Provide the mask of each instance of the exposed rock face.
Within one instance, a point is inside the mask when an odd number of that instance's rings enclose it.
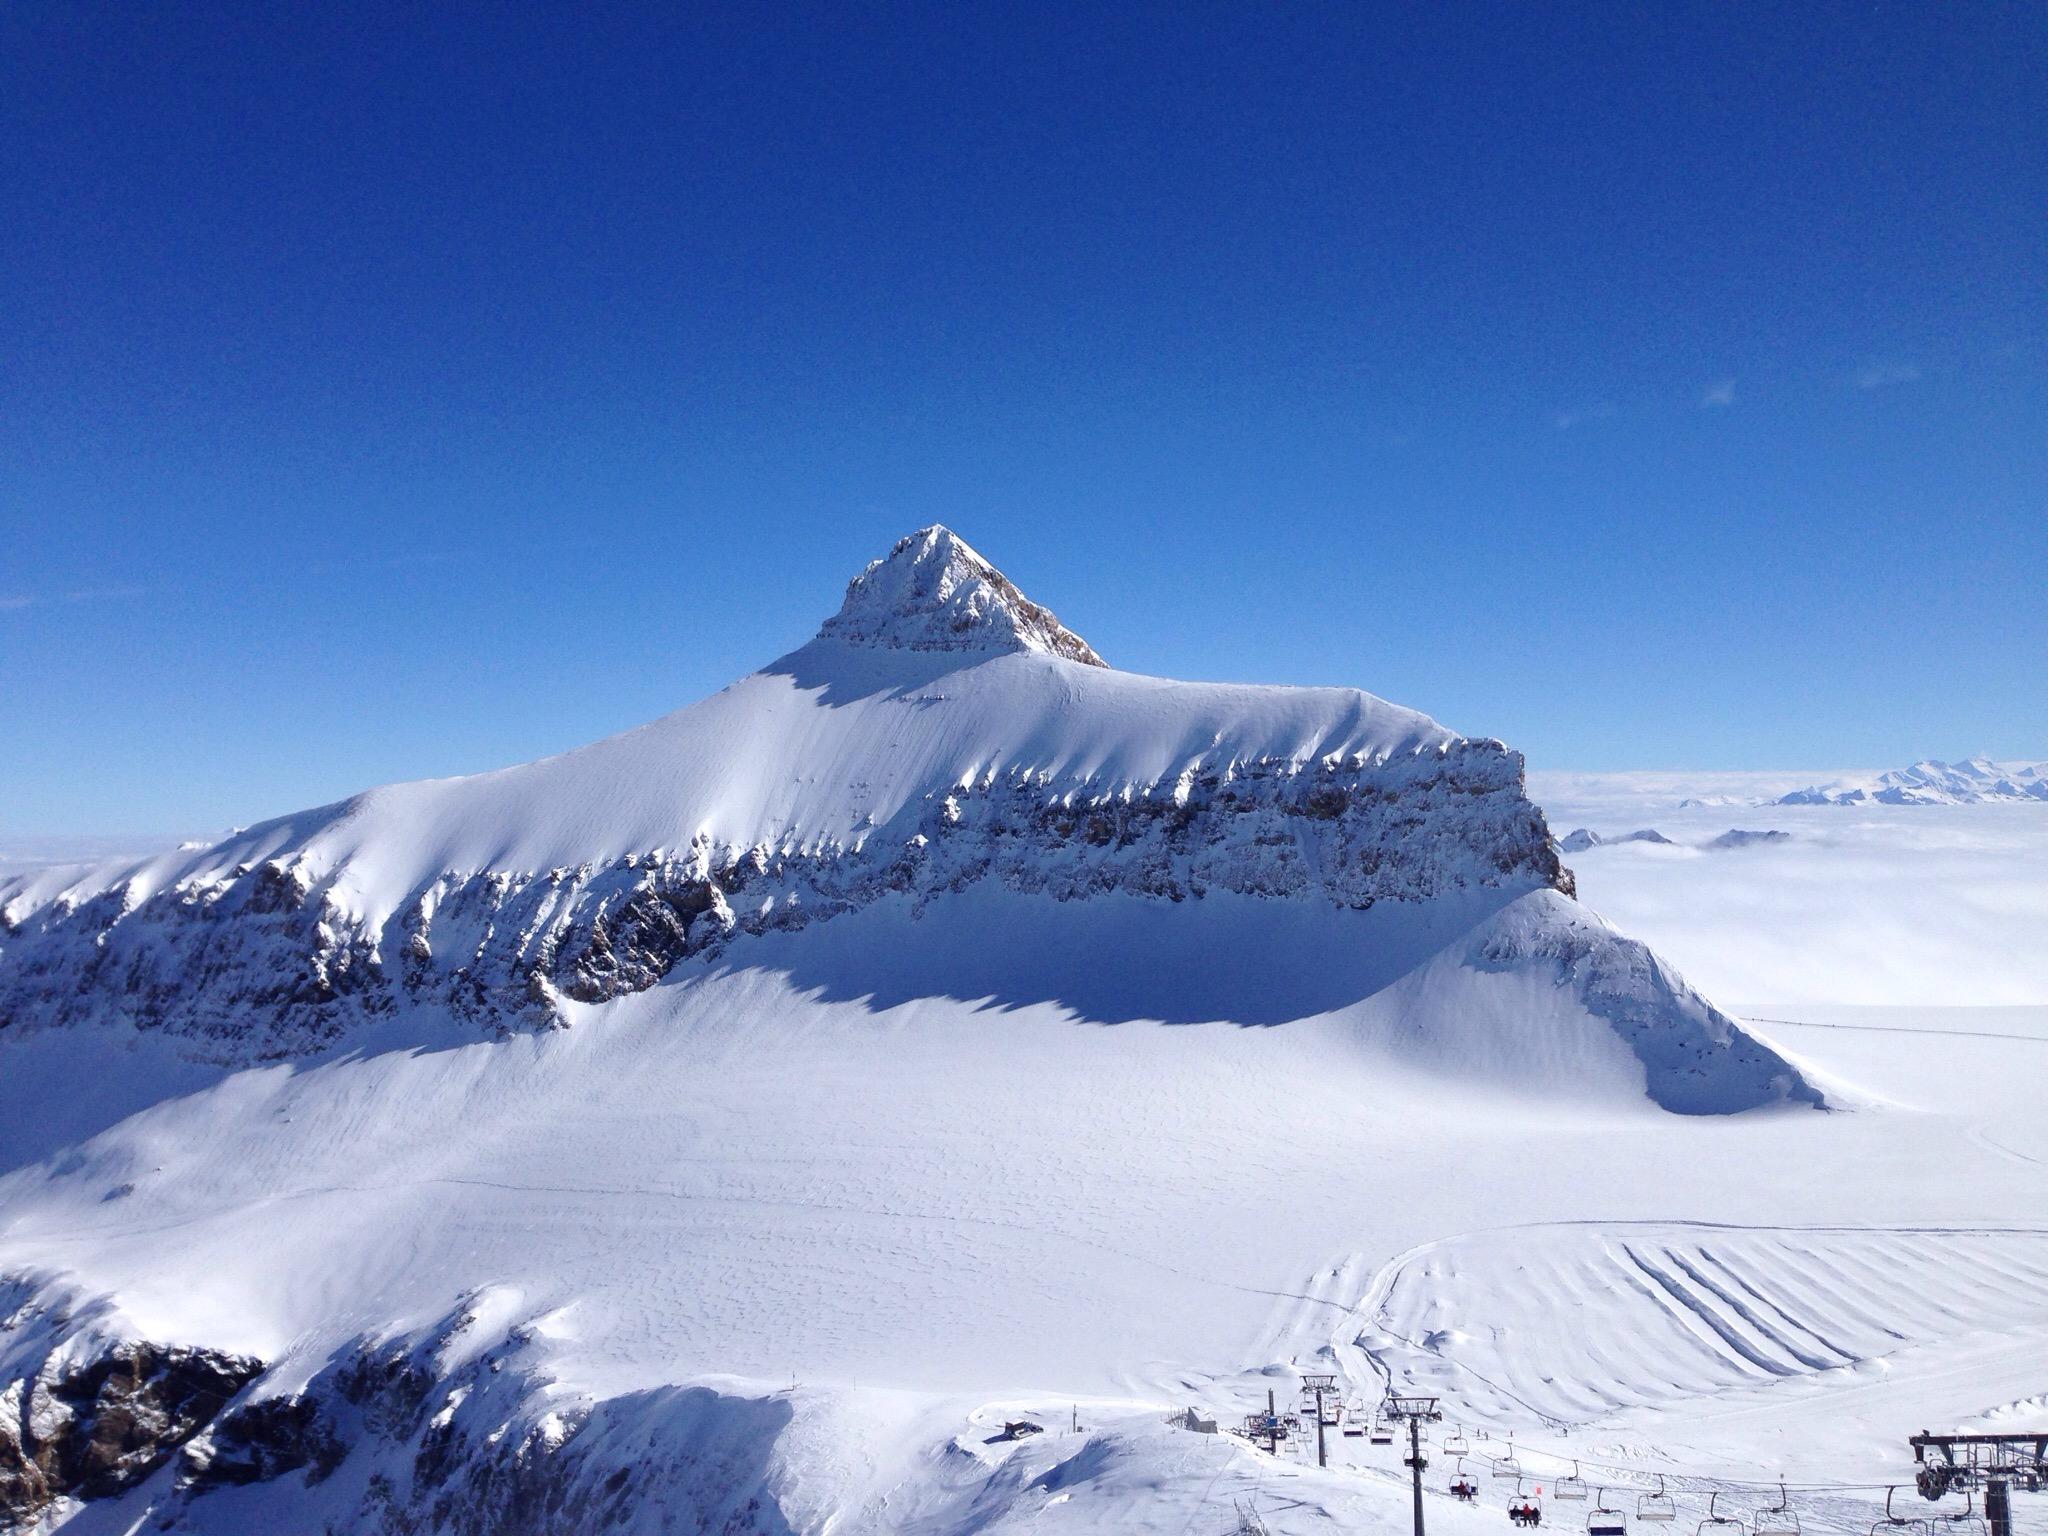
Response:
[[[1032,601],[952,531],[932,525],[898,541],[887,558],[872,563],[849,584],[841,611],[824,624],[820,634],[843,643],[888,646],[910,650],[1036,650],[1093,666],[1107,665],[1084,640],[1063,626],[1050,611]]]
[[[1258,763],[1191,773],[1146,792],[1106,792],[1088,782],[1025,774],[994,776],[922,802],[913,813],[850,844],[798,849],[696,847],[547,872],[449,872],[416,892],[387,924],[367,928],[338,909],[320,884],[273,860],[226,880],[168,886],[132,906],[119,889],[71,908],[58,904],[23,914],[0,956],[0,1026],[116,1018],[214,1043],[225,1056],[286,1054],[330,1041],[361,1020],[405,1003],[431,1004],[488,1029],[558,1020],[562,999],[594,1003],[649,988],[685,961],[716,955],[739,936],[792,929],[892,897],[924,902],[984,882],[1065,902],[1117,893],[1176,903],[1220,891],[1365,909],[1381,902],[1421,902],[1471,887],[1572,890],[1539,811],[1523,796],[1520,757],[1495,741],[1454,740],[1444,747],[1390,758]]]
[[[114,1343],[80,1365],[52,1357],[33,1373],[0,1386],[0,1525],[27,1526],[59,1498],[90,1500],[118,1493],[145,1479],[216,1418],[229,1401],[263,1369],[260,1361],[215,1351],[130,1340]]]
[[[304,1396],[264,1398],[229,1411],[205,1434],[183,1447],[180,1482],[187,1490],[199,1490],[269,1481],[304,1468],[309,1486],[327,1478],[347,1452],[319,1399]]]
[[[769,1456],[792,1411],[786,1398],[738,1399],[700,1388],[663,1388],[600,1401],[559,1394],[530,1355],[534,1331],[523,1321],[480,1322],[474,1296],[439,1323],[410,1336],[359,1343],[342,1352],[293,1395],[236,1399],[265,1369],[254,1359],[133,1339],[100,1339],[95,1308],[76,1313],[32,1281],[8,1281],[7,1353],[19,1362],[23,1332],[35,1336],[36,1365],[0,1388],[0,1531],[29,1530],[66,1507],[130,1493],[161,1472],[143,1496],[149,1511],[169,1526],[185,1506],[223,1489],[298,1480],[278,1490],[281,1508],[322,1511],[307,1525],[387,1536],[550,1536],[563,1531],[643,1528],[649,1509],[687,1509],[693,1528],[745,1536],[788,1536],[790,1528],[765,1485]],[[336,1497],[309,1495],[353,1457],[362,1469]]]

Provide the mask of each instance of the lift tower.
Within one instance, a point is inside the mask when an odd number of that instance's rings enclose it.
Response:
[[[1441,1420],[1442,1416],[1437,1397],[1399,1396],[1389,1392],[1382,1411],[1388,1419],[1407,1422],[1410,1436],[1410,1456],[1405,1460],[1411,1471],[1413,1507],[1413,1536],[1424,1536],[1422,1473],[1427,1463],[1421,1452],[1420,1433],[1422,1423]]]
[[[2015,1485],[2025,1492],[2036,1492],[2048,1485],[2048,1430],[2039,1433],[2009,1435],[1963,1434],[1940,1435],[1924,1432],[1909,1441],[1921,1469],[1916,1478],[1917,1491],[1925,1498],[1934,1501],[1950,1491],[1983,1490],[1984,1512],[1992,1536],[2012,1536],[2009,1496]]]
[[[1319,1468],[1327,1467],[1324,1402],[1326,1395],[1336,1393],[1337,1376],[1333,1373],[1321,1374],[1304,1374],[1302,1381],[1302,1392],[1305,1399],[1313,1397],[1316,1426],[1317,1463]]]

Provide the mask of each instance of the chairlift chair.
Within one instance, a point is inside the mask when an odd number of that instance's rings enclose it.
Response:
[[[1940,1516],[1934,1523],[1944,1536],[1989,1536],[1989,1526],[1985,1519],[1974,1511],[1974,1492],[1966,1492],[1966,1508],[1960,1513]]]
[[[1377,1415],[1372,1422],[1369,1437],[1369,1444],[1376,1445],[1393,1445],[1393,1429],[1391,1423]]]
[[[1463,1456],[1469,1453],[1469,1444],[1460,1427],[1454,1426],[1453,1433],[1444,1440],[1442,1448],[1444,1454],[1451,1456]]]
[[[1747,1529],[1744,1522],[1737,1516],[1719,1516],[1717,1510],[1718,1491],[1710,1492],[1709,1515],[1696,1526],[1696,1536],[1745,1536]]]
[[[1516,1494],[1508,1503],[1507,1512],[1511,1521],[1518,1526],[1528,1528],[1541,1526],[1542,1521],[1542,1507],[1540,1499],[1530,1497],[1523,1492],[1522,1480],[1518,1477]]]
[[[1455,1498],[1462,1502],[1471,1503],[1476,1501],[1478,1490],[1476,1483],[1465,1470],[1461,1457],[1448,1486],[1448,1492]]]
[[[1674,1501],[1666,1494],[1663,1476],[1659,1473],[1656,1493],[1639,1495],[1636,1517],[1639,1522],[1669,1522],[1674,1520],[1676,1512]]]
[[[1931,1522],[1923,1518],[1914,1518],[1895,1515],[1891,1503],[1896,1489],[1888,1486],[1886,1493],[1885,1516],[1871,1526],[1870,1536],[1933,1536]]]
[[[1782,1481],[1778,1505],[1754,1511],[1752,1529],[1755,1536],[1802,1536],[1798,1514],[1791,1509]],[[1979,1533],[1957,1531],[1954,1536],[1983,1536]]]
[[[1558,1479],[1553,1490],[1553,1496],[1560,1501],[1585,1501],[1588,1496],[1588,1488],[1581,1475],[1578,1461],[1574,1459],[1572,1475]]]
[[[1509,1440],[1505,1453],[1496,1459],[1492,1465],[1495,1478],[1516,1478],[1519,1484],[1523,1468],[1515,1455],[1512,1440]]]
[[[1608,1506],[1603,1487],[1593,1507],[1589,1512],[1586,1525],[1586,1536],[1628,1536],[1626,1518],[1621,1510]]]

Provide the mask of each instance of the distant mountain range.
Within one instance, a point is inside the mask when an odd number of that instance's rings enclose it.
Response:
[[[1947,805],[1998,802],[2034,802],[2048,804],[2048,762],[2002,764],[1980,757],[1949,763],[1923,759],[1910,767],[1859,780],[1845,780],[1793,790],[1768,803],[1783,805]]]

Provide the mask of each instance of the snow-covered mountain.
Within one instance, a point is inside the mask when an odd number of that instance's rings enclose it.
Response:
[[[1948,763],[1925,759],[1909,767],[1869,777],[1808,786],[1780,796],[1772,803],[1786,805],[1851,805],[1873,803],[1892,805],[1939,805],[2002,802],[2048,802],[2048,763],[1998,763],[1979,757]]]
[[[1046,1508],[1034,1462],[976,1449],[912,1474],[961,1395],[1065,1393],[1144,1406],[1273,1356],[1244,1329],[1246,1297],[1295,1298],[1334,1229],[1393,1254],[1455,1208],[1491,1221],[1531,1138],[1556,1144],[1571,1181],[1637,1189],[1698,1158],[1727,1114],[1794,1128],[1831,1122],[1807,1073],[1579,904],[1514,752],[1358,691],[1180,683],[1116,671],[949,531],[926,528],[865,570],[812,641],[697,705],[581,750],[492,774],[391,786],[141,862],[13,874],[0,887],[0,1505],[28,1518],[96,1506],[224,1531],[287,1523],[374,1531],[984,1529]],[[1415,1204],[1360,1173],[1422,1136],[1511,1171]],[[1295,1114],[1340,1158],[1276,1204]],[[719,1524],[667,1525],[667,1498]]]
[[[1179,683],[1115,671],[947,529],[915,533],[858,576],[813,641],[699,704],[586,748],[494,774],[390,786],[123,868],[26,872],[0,883],[0,1029],[117,1020],[179,1036],[218,1060],[265,1059],[332,1042],[380,1015],[425,1008],[492,1030],[568,1023],[572,1009],[652,988],[685,961],[703,969],[742,938],[792,930],[890,904],[919,915],[936,899],[984,886],[1061,903],[1120,897],[1168,905],[1234,895],[1363,913],[1384,909],[1364,947],[1419,960],[1411,929],[1436,948],[1481,918],[1496,923],[1504,963],[1569,958],[1582,999],[1627,1029],[1651,1068],[1650,1094],[1674,1108],[1734,1110],[1804,1091],[1793,1072],[1570,900],[1572,888],[1540,812],[1523,795],[1521,758],[1497,741],[1462,738],[1426,717],[1357,691]],[[1665,1080],[1668,1050],[1686,1060],[1682,1080]],[[1616,998],[1643,991],[1651,1013]]]

